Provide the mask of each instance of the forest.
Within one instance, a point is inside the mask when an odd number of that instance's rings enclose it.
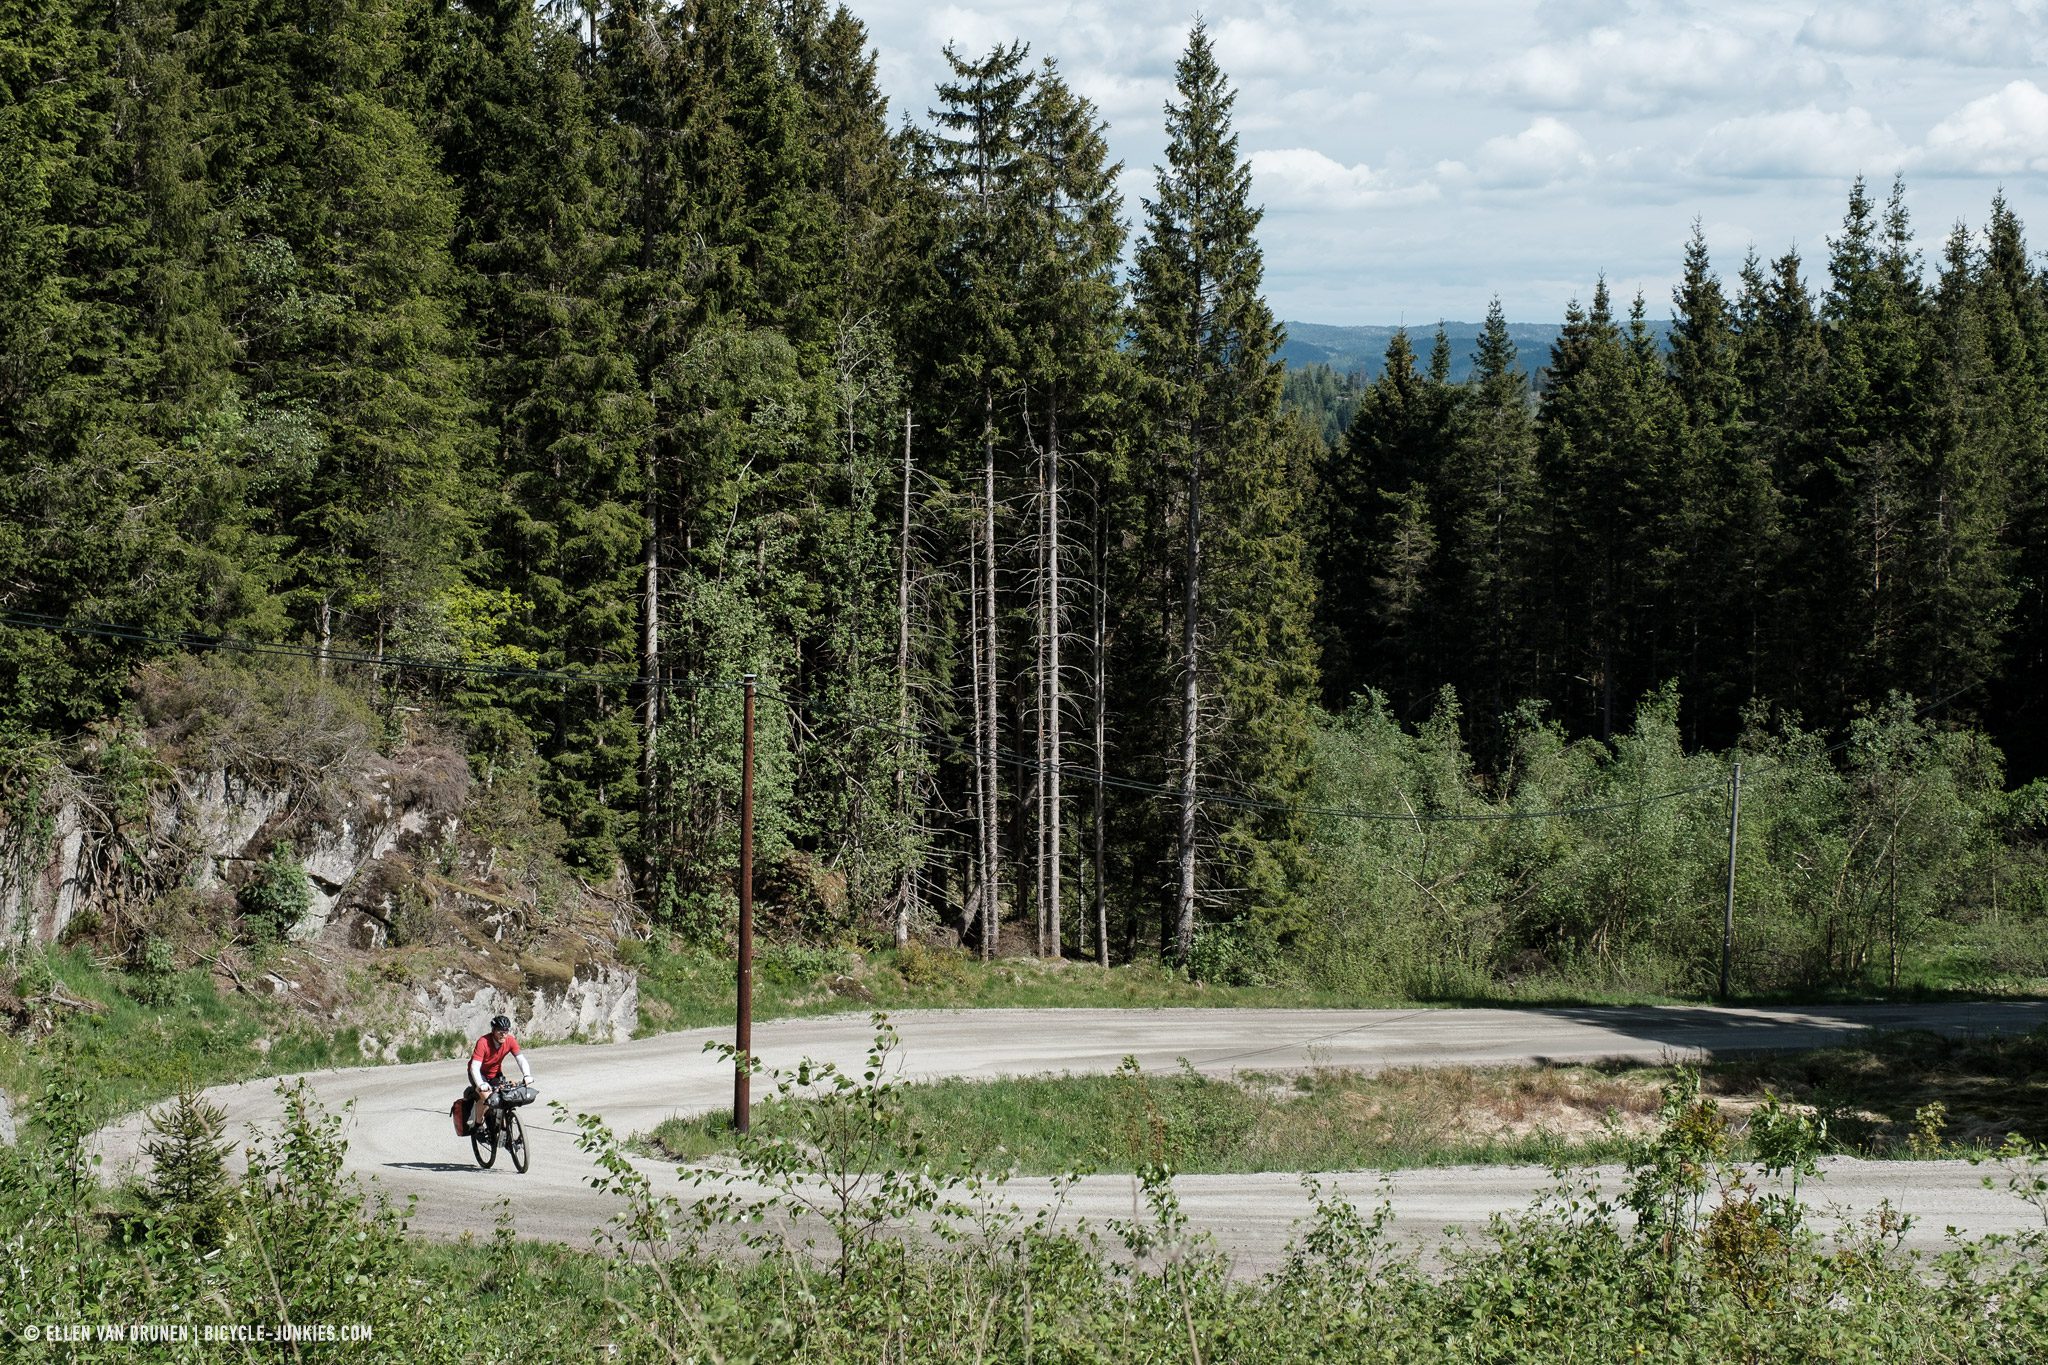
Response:
[[[387,724],[437,726],[486,782],[530,791],[560,855],[592,880],[626,877],[650,925],[682,942],[718,944],[733,926],[742,677],[759,685],[758,870],[771,935],[884,944],[949,933],[983,955],[1169,960],[1208,980],[1320,979],[1439,996],[1545,972],[1686,993],[1711,987],[1726,880],[1735,880],[1744,990],[2040,975],[2048,966],[2048,786],[2048,451],[2048,281],[2002,194],[1923,260],[1900,183],[1882,198],[1856,178],[1824,261],[1750,253],[1724,283],[1695,228],[1667,331],[1594,280],[1548,355],[1519,355],[1496,303],[1461,382],[1448,346],[1395,337],[1373,382],[1284,368],[1262,281],[1258,192],[1234,128],[1228,59],[1198,22],[1176,67],[1163,159],[1139,205],[1122,203],[1101,117],[1045,53],[956,51],[927,111],[889,109],[860,20],[819,0],[533,4],[526,0],[63,0],[0,7],[0,753],[12,820],[49,764],[89,765],[133,720],[137,670],[178,653],[312,673],[368,697]],[[1743,841],[1730,854],[1729,797],[1741,763]]]

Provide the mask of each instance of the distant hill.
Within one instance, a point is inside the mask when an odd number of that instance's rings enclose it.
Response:
[[[1287,336],[1279,356],[1291,369],[1325,363],[1342,376],[1361,372],[1369,379],[1377,377],[1383,368],[1385,350],[1399,327],[1391,325],[1342,326],[1297,322],[1284,323]],[[1508,330],[1523,370],[1533,375],[1547,363],[1550,352],[1563,327],[1557,323],[1508,323]],[[1482,323],[1446,321],[1441,324],[1453,348],[1451,377],[1454,382],[1468,378]],[[1407,329],[1420,366],[1426,366],[1438,323],[1428,322],[1410,325]],[[1659,319],[1650,325],[1664,343],[1670,323]]]

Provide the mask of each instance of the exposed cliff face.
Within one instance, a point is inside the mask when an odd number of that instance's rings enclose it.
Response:
[[[368,1053],[395,1056],[397,1047],[445,1033],[479,1033],[494,1013],[510,1013],[526,1037],[628,1037],[637,1023],[637,984],[613,957],[613,944],[630,926],[630,905],[578,881],[530,839],[508,853],[503,810],[495,811],[489,836],[471,827],[473,799],[489,807],[499,795],[478,787],[460,753],[425,739],[379,754],[347,716],[327,713],[308,722],[321,741],[284,763],[219,742],[170,703],[144,732],[113,736],[76,768],[53,769],[40,803],[16,803],[14,819],[0,818],[0,930],[10,942],[54,943],[88,932],[117,945],[155,938],[176,944],[180,967],[213,961],[228,986],[289,998],[331,1026],[360,1028]],[[303,913],[287,926],[287,943],[267,954],[243,948],[249,925],[234,908],[266,861],[285,848],[304,876]],[[164,688],[189,709],[193,682],[176,678]],[[207,677],[209,705],[223,684]],[[244,734],[266,732],[260,713]]]

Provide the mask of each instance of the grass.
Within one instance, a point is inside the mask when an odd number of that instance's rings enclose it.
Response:
[[[755,1019],[902,1009],[1244,1007],[1297,1008],[1413,1008],[1418,1005],[1518,1007],[1700,1003],[1697,999],[1648,990],[1585,987],[1552,978],[1533,979],[1490,992],[1420,1000],[1397,992],[1334,989],[1296,980],[1254,985],[1221,985],[1200,981],[1156,961],[1140,961],[1103,970],[1089,961],[1004,958],[986,963],[966,952],[913,945],[905,951],[765,945],[757,952],[753,1008]],[[734,1018],[734,965],[730,955],[696,950],[671,951],[636,942],[624,954],[640,974],[642,1034],[731,1023]]]
[[[1395,991],[1333,989],[1300,980],[1237,986],[1201,982],[1153,960],[1102,969],[1087,961],[1004,958],[986,963],[967,952],[913,945],[901,951],[763,944],[757,952],[753,1007],[755,1019],[903,1009],[1241,1007],[1304,1008],[1414,1008],[1418,1006],[1515,1008],[1700,1004],[1703,997],[1620,985],[1596,985],[1546,973],[1489,988],[1420,998]],[[734,964],[729,954],[629,941],[621,953],[640,973],[641,1034],[732,1023],[734,1016]],[[1899,990],[1863,987],[1738,995],[1729,1003],[1768,1005],[2029,998],[2048,995],[2048,978],[1989,979],[1963,972],[1945,973],[1930,965],[1903,978]]]
[[[1614,1065],[1404,1069],[1369,1074],[1328,1069],[1287,1076],[1252,1073],[1221,1079],[1184,1070],[1170,1075],[1046,1076],[996,1081],[948,1081],[904,1086],[898,1091],[908,1125],[933,1150],[977,1167],[1040,1175],[1079,1168],[1121,1172],[1162,1161],[1183,1172],[1317,1171],[1499,1163],[1579,1164],[1620,1159],[1654,1124],[1661,1089],[1675,1074],[1669,1066]],[[1914,1033],[1888,1035],[1859,1046],[1813,1052],[1755,1055],[1703,1067],[1703,1084],[1739,1136],[1746,1114],[1769,1093],[1812,1108],[1828,1121],[1830,1150],[1882,1157],[1982,1155],[2012,1131],[2037,1140],[2048,1137],[2048,1031],[2020,1038],[1957,1039]],[[647,1149],[675,1160],[699,1160],[729,1148],[734,1140],[729,1111],[666,1121],[642,1141]],[[773,1100],[756,1109],[756,1130],[767,1136],[790,1131],[803,1117]]]
[[[1156,962],[1133,963],[1104,971],[1090,963],[1014,958],[985,963],[965,953],[914,946],[905,952],[763,946],[756,958],[753,1015],[758,1019],[915,1008],[1023,1008],[1213,1006],[1338,1007],[1402,1003],[1390,997],[1362,997],[1295,985],[1219,986],[1197,981]],[[734,964],[729,955],[695,951],[666,952],[641,950],[637,955],[641,994],[641,1033],[732,1023],[735,1012]]]
[[[320,1031],[284,1006],[238,994],[221,994],[206,970],[184,971],[160,978],[139,999],[133,977],[99,967],[88,953],[75,949],[49,953],[44,962],[71,995],[98,1005],[100,1009],[67,1011],[54,1033],[33,1042],[20,1033],[0,1033],[0,1088],[20,1097],[38,1092],[47,1067],[81,1082],[97,1112],[109,1118],[174,1094],[185,1083],[201,1087],[249,1078],[363,1063],[356,1030]]]

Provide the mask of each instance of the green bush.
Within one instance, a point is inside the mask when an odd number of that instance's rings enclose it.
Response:
[[[175,948],[169,941],[157,935],[148,935],[141,941],[133,955],[127,983],[129,992],[139,1003],[154,1006],[165,1004],[171,997],[173,981],[177,967]]]
[[[150,1182],[165,1232],[188,1240],[197,1247],[212,1248],[223,1240],[231,1213],[233,1191],[224,1159],[234,1145],[223,1137],[226,1115],[219,1107],[203,1100],[189,1084],[181,1089],[175,1100],[153,1115],[143,1150],[153,1164]]]
[[[956,949],[932,947],[913,938],[897,951],[896,965],[906,984],[914,990],[924,991],[941,990],[958,986],[966,980],[968,972],[967,955]]]
[[[312,903],[311,885],[289,842],[282,842],[275,846],[250,880],[239,892],[237,898],[247,935],[253,943],[273,943],[282,941],[305,916]]]

